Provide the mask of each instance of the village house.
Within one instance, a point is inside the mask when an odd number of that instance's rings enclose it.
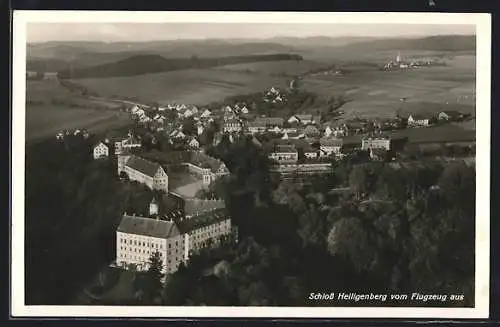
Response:
[[[387,151],[389,151],[391,147],[391,140],[389,137],[385,136],[373,136],[371,137],[366,137],[362,139],[362,145],[361,149],[367,151],[365,150],[376,149],[384,149]]]
[[[265,123],[266,122],[258,121],[252,121],[247,124],[247,128],[248,132],[252,134],[263,133],[265,132],[267,127]]]
[[[141,148],[142,144],[140,140],[136,138],[129,131],[129,134],[127,138],[123,139],[120,141],[116,141],[114,145],[115,147],[115,154],[120,154],[128,150]]]
[[[188,144],[188,146],[192,148],[197,149],[199,148],[200,144],[198,140],[196,138],[192,137],[189,141]]]
[[[206,118],[210,117],[212,113],[211,112],[210,110],[206,109],[205,109],[200,116],[202,118]]]
[[[319,124],[320,122],[320,117],[318,116],[314,116],[311,114],[297,114],[292,116],[286,121],[291,124],[296,123],[304,125],[313,124]]]
[[[284,120],[284,119],[280,117],[259,117],[254,120],[254,121],[264,123],[267,128],[271,129],[277,127],[281,128],[282,126],[283,128]]]
[[[303,131],[303,133],[306,137],[310,138],[314,138],[319,137],[321,133],[320,132],[316,126],[312,125],[307,125]]]
[[[320,156],[323,157],[327,157],[332,155],[336,155],[340,154],[343,144],[343,143],[342,139],[338,139],[330,137],[324,137],[320,139]]]
[[[431,125],[432,119],[433,118],[427,117],[429,116],[414,114],[410,114],[407,121],[408,126],[413,127],[426,127]]]
[[[333,132],[333,131],[330,126],[327,126],[324,131],[324,134],[322,134],[326,137],[328,137],[332,136]]]
[[[248,123],[247,128],[249,133],[254,134],[259,133],[263,133],[267,131],[273,131],[279,133],[283,125],[283,119],[279,117],[258,117],[252,121]]]
[[[282,163],[296,163],[298,159],[298,152],[296,148],[293,144],[275,144],[273,150],[271,150],[268,156],[269,159],[276,161],[281,164]]]
[[[462,119],[463,119],[464,115],[460,112],[456,111],[448,110],[447,111],[443,111],[438,114],[438,119],[441,120],[452,121],[456,121]]]
[[[237,119],[229,119],[224,121],[223,130],[224,133],[239,132],[243,131],[242,130],[242,126],[241,122]]]
[[[179,129],[175,129],[177,130],[173,130],[170,134],[170,138],[175,139],[182,140],[186,138],[186,135]]]
[[[190,117],[194,114],[193,111],[194,110],[188,109],[184,109],[186,110],[181,111],[183,110],[180,111],[180,116],[184,118],[186,118]]]
[[[308,144],[308,145],[303,148],[303,152],[305,157],[308,159],[314,159],[318,158],[319,154],[319,150],[314,148]]]
[[[332,136],[336,138],[343,137],[348,135],[348,132],[346,126],[337,126],[332,129]]]
[[[94,159],[96,159],[107,158],[109,155],[109,147],[105,144],[103,142],[99,142],[98,144],[94,146],[93,151],[93,155]]]
[[[118,157],[118,175],[126,174],[129,180],[138,182],[144,184],[153,190],[158,190],[168,192],[168,176],[163,168],[158,163],[154,163],[134,155],[124,154],[120,154]]]
[[[313,123],[313,116],[309,114],[298,114],[290,117],[287,121],[289,123],[299,123],[304,125]]]
[[[301,139],[305,138],[305,134],[302,132],[285,132],[281,139],[285,140],[290,139],[290,140],[297,139]]]

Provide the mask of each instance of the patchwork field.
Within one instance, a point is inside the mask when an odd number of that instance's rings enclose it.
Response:
[[[349,101],[342,109],[344,113],[343,118],[358,117],[392,117],[399,108],[403,113],[416,112],[435,112],[443,110],[458,110],[469,113],[474,114],[475,98],[475,56],[458,56],[447,61],[447,66],[424,67],[410,70],[380,71],[374,68],[357,69],[342,76],[307,76],[299,83],[302,89],[318,93],[326,97],[334,95],[341,95]]]
[[[57,83],[57,81],[45,80],[41,81],[28,81],[26,88],[26,117],[25,130],[26,142],[30,142],[35,141],[41,138],[52,136],[62,129],[70,129],[85,128],[92,132],[98,132],[109,127],[117,127],[126,124],[130,122],[129,116],[125,113],[117,110],[117,104],[103,100],[86,99],[71,92]]]
[[[140,102],[156,102],[163,104],[175,102],[202,105],[212,102],[221,100],[228,96],[256,92],[273,86],[282,87],[287,86],[288,81],[286,77],[274,77],[264,73],[253,73],[216,69],[192,69],[186,70],[142,75],[131,77],[103,78],[91,79],[79,79],[74,82],[86,87],[104,97],[111,97],[134,98]]]
[[[300,61],[286,61],[264,62],[260,62],[240,64],[220,66],[214,69],[229,71],[249,72],[261,74],[290,76],[303,74],[315,69],[319,69],[327,66],[323,63],[315,62],[313,61],[304,60]]]

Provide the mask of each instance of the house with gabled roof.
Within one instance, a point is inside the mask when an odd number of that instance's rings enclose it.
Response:
[[[410,114],[407,121],[408,126],[415,127],[423,127],[430,126],[434,117],[430,116],[431,115],[419,114]]]
[[[299,132],[298,131],[294,132],[285,132],[281,139],[286,140],[291,139],[289,140],[297,139],[301,139],[305,138],[305,134],[303,132]]]
[[[303,131],[303,133],[306,137],[310,138],[319,137],[321,133],[320,132],[316,126],[312,125],[307,125]]]
[[[320,139],[320,156],[323,157],[340,154],[343,144],[343,143],[342,139],[339,139],[331,137],[324,137]]]
[[[442,111],[438,114],[438,118],[439,120],[454,121],[459,120],[463,118],[464,118],[464,114],[458,111],[452,110],[444,110],[446,111]]]
[[[195,149],[198,149],[200,145],[199,141],[194,137],[193,138],[192,136],[188,142],[188,146]]]
[[[313,115],[309,114],[296,114],[287,119],[288,123],[299,123],[305,125],[313,123],[314,119],[313,120]]]
[[[158,164],[134,155],[124,154],[120,154],[118,157],[118,175],[126,174],[129,180],[138,182],[144,184],[153,190],[158,190],[168,192],[168,176],[162,166]]]
[[[212,113],[211,112],[210,110],[206,109],[205,109],[200,116],[202,118],[206,118],[210,117]]]
[[[109,157],[109,147],[105,144],[103,142],[99,142],[98,144],[93,147],[93,156],[95,160]]]
[[[298,159],[298,151],[296,147],[292,144],[282,144],[276,143],[278,144],[273,144],[273,148],[269,151],[268,158],[279,163],[296,163]]]

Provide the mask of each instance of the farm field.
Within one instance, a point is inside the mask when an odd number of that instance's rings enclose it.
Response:
[[[434,142],[438,143],[467,142],[475,140],[475,131],[462,128],[453,124],[447,124],[443,125],[438,125],[429,127],[417,128],[409,128],[401,130],[392,131],[385,134],[388,135],[392,138],[408,138],[408,143],[430,143]],[[344,144],[354,144],[361,143],[362,135],[354,135],[352,136],[343,137]]]
[[[45,81],[28,81],[26,89],[27,95],[25,131],[26,142],[32,142],[42,138],[54,135],[62,129],[70,129],[85,128],[92,132],[98,132],[110,127],[116,127],[130,123],[130,117],[125,113],[118,110],[118,104],[102,100],[90,100],[72,93],[68,90],[60,85],[55,81]]]
[[[342,108],[344,115],[340,118],[365,117],[389,117],[394,116],[397,109],[406,114],[413,112],[434,112],[444,110],[459,110],[474,115],[475,107],[475,56],[458,56],[448,62],[448,66],[425,67],[409,70],[381,71],[374,68],[357,69],[342,76],[308,76],[299,82],[299,88],[309,91],[315,92],[325,97],[342,95],[348,102]]]
[[[214,69],[226,71],[235,71],[261,74],[291,76],[304,74],[314,69],[318,69],[326,67],[325,63],[321,63],[307,60],[297,61],[289,61],[261,62],[240,64],[220,66]]]
[[[204,105],[215,101],[219,101],[229,96],[260,91],[273,86],[278,87],[286,87],[288,82],[287,77],[274,77],[264,73],[252,73],[215,69],[195,69],[143,75],[131,77],[84,79],[74,80],[78,84],[82,85],[104,97],[113,97],[134,98],[140,102],[157,102],[161,104],[167,104],[173,102],[200,105]]]

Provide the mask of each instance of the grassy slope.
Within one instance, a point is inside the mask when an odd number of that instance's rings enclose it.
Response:
[[[45,80],[40,81],[28,81],[26,88],[26,97],[27,101],[26,112],[26,141],[30,142],[53,135],[62,129],[68,129],[85,128],[94,132],[99,131],[111,126],[119,126],[129,122],[128,115],[117,110],[115,104],[104,101],[92,100],[86,99],[71,92],[57,83],[57,81]],[[52,101],[54,100],[58,101],[55,105]]]
[[[105,97],[123,97],[136,98],[140,101],[148,102],[153,101],[164,103],[176,102],[201,105],[220,100],[228,96],[259,91],[272,86],[285,87],[289,81],[284,77],[274,77],[264,73],[250,73],[235,71],[229,71],[217,69],[191,69],[180,71],[150,74],[132,77],[102,78],[96,79],[80,79],[74,81]]]
[[[305,60],[301,61],[287,61],[265,62],[260,62],[240,64],[230,65],[226,65],[215,68],[221,70],[233,71],[250,72],[262,74],[279,75],[277,74],[290,76],[305,73],[311,70],[325,67],[325,64],[320,63],[312,61]]]

